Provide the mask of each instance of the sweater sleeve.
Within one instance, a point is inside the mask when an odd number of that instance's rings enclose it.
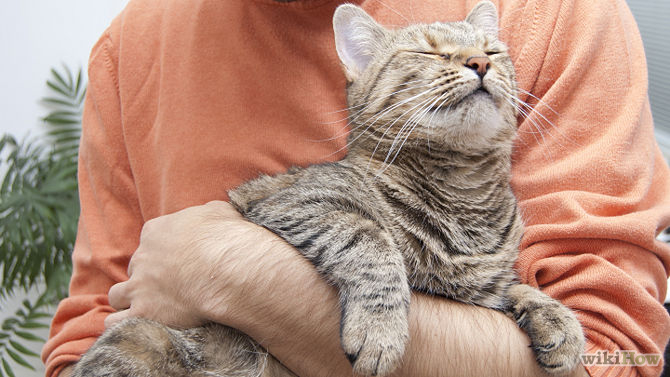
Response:
[[[627,350],[642,354],[662,354],[670,334],[670,319],[661,303],[665,299],[670,248],[654,238],[670,221],[670,189],[668,168],[656,144],[647,93],[647,73],[642,43],[633,17],[623,0],[572,0],[560,2],[536,2],[533,21],[527,20],[530,41],[518,51],[517,65],[521,90],[519,97],[529,105],[522,105],[518,144],[513,163],[513,185],[527,226],[517,265],[522,281],[540,288],[574,310],[582,324],[587,338],[586,354]],[[585,366],[592,376],[655,376],[660,374],[663,364],[630,366],[599,365]]]
[[[104,319],[113,309],[108,305],[107,294],[110,287],[117,282],[127,279],[126,269],[130,257],[138,245],[142,222],[133,180],[123,141],[116,68],[115,48],[112,38],[113,24],[94,47],[89,62],[89,82],[83,116],[82,137],[80,145],[78,178],[81,210],[77,237],[73,253],[73,274],[70,286],[70,295],[58,307],[52,323],[50,337],[43,349],[42,357],[46,365],[46,376],[53,376],[67,364],[74,362],[88,349],[104,329]]]

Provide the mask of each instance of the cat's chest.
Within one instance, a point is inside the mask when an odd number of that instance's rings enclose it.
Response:
[[[441,253],[471,255],[486,252],[486,248],[493,242],[496,237],[501,209],[507,199],[502,191],[497,189],[466,190],[436,185],[424,185],[406,181],[401,183],[393,183],[384,185],[379,188],[379,194],[388,211],[387,226],[393,229],[400,230],[398,240],[404,243],[423,243],[422,247],[429,247]]]
[[[511,271],[516,251],[508,246],[516,243],[509,242],[510,227],[516,220],[513,197],[506,195],[503,189],[467,193],[463,191],[443,189],[432,187],[423,191],[409,190],[406,185],[392,185],[383,187],[379,192],[389,210],[385,226],[393,236],[397,246],[403,254],[411,286],[415,288],[451,297],[468,297],[470,291],[475,292],[492,277],[504,271]],[[510,280],[506,277],[500,281]]]

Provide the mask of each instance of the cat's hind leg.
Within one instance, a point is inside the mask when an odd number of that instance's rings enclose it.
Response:
[[[77,364],[72,377],[296,377],[292,373],[248,336],[236,330],[222,325],[212,324],[185,330],[175,330],[156,322],[144,319],[132,318],[123,321],[107,330]]]
[[[179,377],[189,375],[201,365],[202,359],[198,344],[181,338],[176,332],[161,324],[144,319],[130,318],[119,323],[107,330],[103,334],[76,365],[72,377],[156,377],[160,376],[169,377]]]
[[[531,347],[535,353],[537,362],[548,373],[554,375],[565,375],[574,369],[579,362],[580,354],[584,352],[585,339],[581,325],[572,311],[561,303],[538,290],[525,284],[518,284],[510,287],[508,291],[508,300],[507,312],[527,334],[531,341]]]
[[[204,361],[198,373],[192,373],[189,377],[297,377],[249,336],[237,330],[226,326],[215,324],[209,324],[204,326],[184,331],[185,337],[195,340],[202,345],[202,356]]]

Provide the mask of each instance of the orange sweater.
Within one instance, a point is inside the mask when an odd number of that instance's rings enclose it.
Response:
[[[83,353],[103,330],[103,318],[113,310],[107,303],[107,290],[116,282],[127,279],[126,266],[138,243],[141,226],[149,219],[215,199],[226,199],[226,190],[263,172],[277,173],[292,165],[303,165],[342,157],[342,153],[331,155],[346,143],[343,137],[319,143],[341,133],[343,113],[345,81],[334,48],[331,19],[337,0],[314,0],[280,3],[270,0],[220,1],[192,0],[132,0],[94,47],[89,64],[90,81],[85,109],[79,173],[82,208],[70,294],[58,308],[43,355],[49,377]],[[539,287],[577,311],[588,338],[587,352],[625,350],[660,354],[670,334],[670,320],[660,303],[665,296],[670,249],[654,237],[670,220],[670,181],[668,171],[655,143],[647,93],[645,58],[636,25],[623,0],[501,0],[496,2],[501,16],[501,37],[510,47],[520,87],[534,95],[519,95],[542,114],[520,119],[519,136],[513,163],[513,185],[528,226],[517,266],[523,281]],[[417,22],[462,20],[477,0],[358,0],[379,22],[391,26]],[[588,367],[593,376],[659,375],[661,367]]]

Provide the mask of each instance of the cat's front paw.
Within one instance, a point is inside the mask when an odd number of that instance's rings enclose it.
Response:
[[[342,319],[341,336],[342,347],[357,374],[368,376],[383,376],[389,374],[398,367],[405,349],[405,345],[409,337],[406,311],[402,309],[387,311],[383,309],[379,314],[364,310],[349,310]]]
[[[584,351],[585,340],[582,328],[573,312],[559,302],[531,287],[526,285],[519,285],[509,289],[513,300],[510,309],[510,314],[522,329],[526,331],[531,341],[531,347],[535,353],[537,362],[547,373],[559,376],[566,375],[578,365],[580,356]]]

